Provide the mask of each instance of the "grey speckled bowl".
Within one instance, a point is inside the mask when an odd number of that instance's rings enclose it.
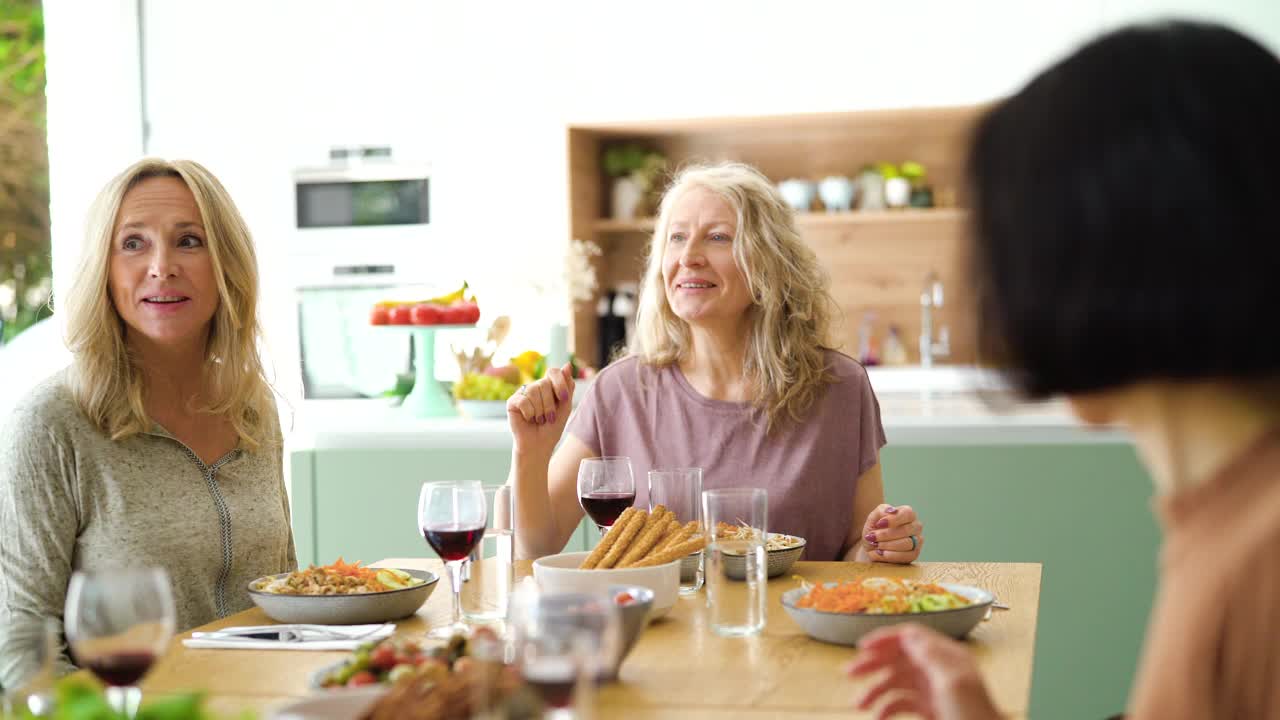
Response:
[[[768,578],[777,577],[787,572],[803,553],[807,543],[804,539],[790,535],[801,542],[796,546],[779,550],[767,551],[766,572]],[[723,559],[725,574],[730,578],[736,580],[744,580],[746,571],[746,560],[745,555],[737,555],[725,554]]]
[[[811,637],[829,643],[853,646],[866,634],[878,628],[909,622],[922,624],[957,639],[963,638],[981,621],[995,597],[989,592],[976,587],[947,583],[938,583],[941,587],[969,599],[972,604],[966,607],[932,612],[897,614],[869,614],[835,613],[796,607],[795,603],[808,591],[804,588],[797,588],[783,593],[781,600],[785,610]],[[834,587],[838,583],[825,583],[826,587]]]
[[[423,585],[392,591],[365,594],[313,596],[307,595],[284,595],[265,592],[254,589],[263,581],[287,576],[287,573],[256,579],[249,584],[248,591],[253,601],[272,619],[284,623],[351,625],[384,622],[404,618],[413,614],[425,603],[440,578],[430,571],[403,569],[410,575],[426,581]]]

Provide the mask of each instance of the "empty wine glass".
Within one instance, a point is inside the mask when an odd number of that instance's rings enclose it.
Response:
[[[134,717],[142,697],[138,685],[165,649],[174,634],[176,616],[169,575],[163,568],[136,568],[128,569],[74,572],[70,582],[65,611],[67,637],[76,663],[88,669],[107,686],[106,694],[108,702],[115,711],[128,718]]]
[[[580,464],[577,481],[579,501],[582,507],[595,523],[601,535],[605,534],[623,512],[634,503],[636,495],[634,477],[630,460],[626,457],[598,457],[583,459]]]
[[[420,495],[418,514],[419,529],[430,546],[444,562],[449,572],[452,587],[453,611],[450,624],[436,628],[429,633],[429,637],[447,639],[456,634],[469,634],[469,628],[463,620],[460,599],[463,565],[482,539],[487,522],[485,495],[481,483],[477,481],[426,482],[423,486]]]

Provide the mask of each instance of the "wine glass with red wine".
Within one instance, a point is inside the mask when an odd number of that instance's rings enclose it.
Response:
[[[165,649],[174,634],[176,615],[168,572],[161,568],[135,568],[129,569],[75,572],[70,581],[65,611],[67,638],[76,663],[89,670],[107,686],[107,700],[116,712],[127,718],[134,718],[141,699],[139,683]]]
[[[484,491],[479,481],[426,482],[421,489],[418,511],[419,529],[429,545],[445,563],[450,575],[453,599],[453,614],[450,624],[436,628],[429,633],[429,637],[447,639],[456,634],[469,635],[469,628],[463,620],[460,603],[463,564],[482,539],[487,522],[487,512]]]
[[[512,602],[510,615],[515,662],[525,683],[539,694],[548,711],[545,717],[557,720],[592,715],[595,684],[618,653],[620,628],[617,607],[603,594],[569,592],[557,593],[522,592]]]
[[[634,503],[636,495],[635,484],[630,459],[626,457],[597,457],[581,460],[578,476],[578,494],[581,506],[596,524],[601,534],[605,534],[623,512]]]

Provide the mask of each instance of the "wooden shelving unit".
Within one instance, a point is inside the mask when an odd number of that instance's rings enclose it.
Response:
[[[752,164],[775,182],[790,178],[820,179],[828,175],[853,176],[868,163],[914,161],[924,164],[935,196],[954,198],[958,207],[827,213],[819,210],[797,215],[801,233],[822,260],[832,282],[831,291],[844,314],[833,340],[848,353],[856,354],[858,328],[868,312],[874,313],[876,336],[882,340],[889,326],[895,325],[913,357],[920,326],[919,298],[926,274],[936,271],[945,284],[947,305],[939,313],[939,321],[952,327],[952,362],[973,362],[975,350],[959,323],[958,308],[969,291],[958,265],[960,245],[967,226],[963,165],[969,130],[983,107],[965,106],[755,117],[679,119],[569,126],[567,133],[571,237],[598,242],[603,250],[596,267],[604,289],[638,281],[655,219],[650,216],[621,221],[609,218],[610,180],[601,173],[601,155],[610,142],[637,141],[663,152],[676,168],[695,162],[737,161]],[[577,306],[571,335],[576,355],[592,364],[599,364],[595,299]]]

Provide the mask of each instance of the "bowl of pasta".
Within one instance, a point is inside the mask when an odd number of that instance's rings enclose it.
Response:
[[[766,576],[772,578],[785,574],[802,555],[806,544],[805,538],[779,533],[768,533],[764,546],[766,553]],[[737,580],[745,580],[747,559],[744,553],[726,550],[722,556],[724,572],[727,577]],[[716,532],[718,539],[739,540],[751,539],[756,531],[747,526],[735,526],[719,523]]]
[[[876,629],[905,622],[919,623],[957,639],[963,638],[981,621],[995,598],[990,592],[973,586],[898,578],[870,577],[839,583],[832,582],[816,585],[803,581],[801,587],[784,592],[780,601],[788,614],[810,636],[820,641],[842,645],[856,645],[863,636]]]
[[[384,622],[411,616],[423,605],[438,581],[438,576],[430,571],[388,568],[363,567],[360,563],[346,563],[340,558],[336,563],[324,566],[312,566],[292,572],[262,577],[249,583],[248,590],[251,598],[271,619],[285,623],[349,625]]]

